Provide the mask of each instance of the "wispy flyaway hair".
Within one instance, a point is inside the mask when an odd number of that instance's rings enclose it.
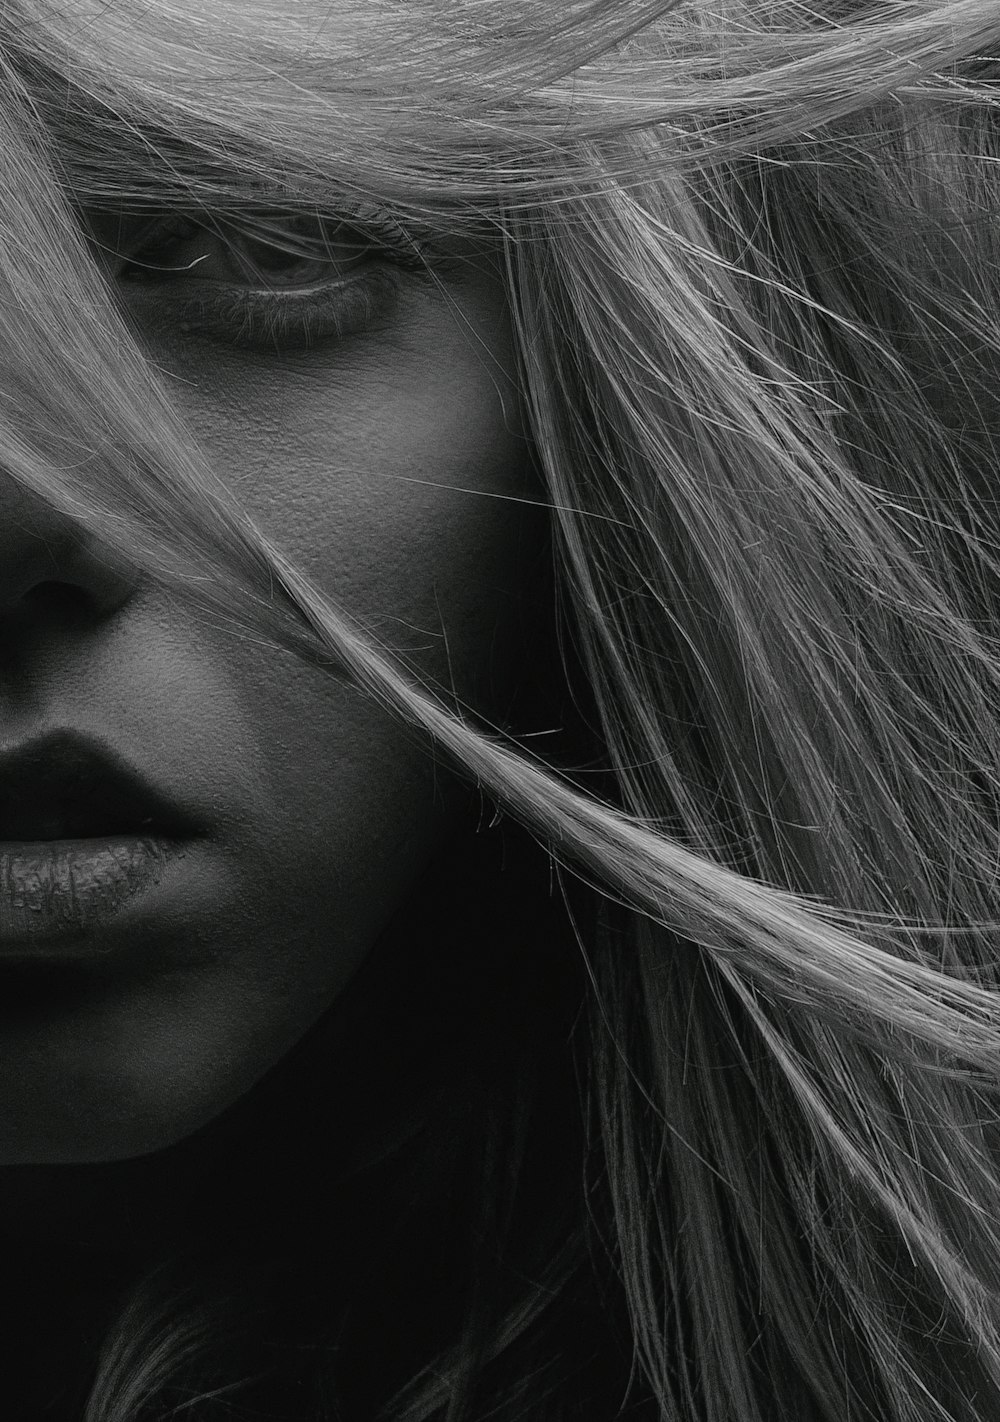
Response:
[[[974,1422],[1000,1413],[1000,997],[997,992],[1000,718],[996,469],[1000,423],[1000,15],[992,0],[682,0],[681,4],[499,0],[114,0],[10,0],[0,14],[0,461],[10,478],[228,628],[350,680],[408,723],[604,902],[579,936],[593,991],[584,1070],[602,1234],[633,1347],[635,1396],[662,1422]],[[558,768],[453,703],[367,634],[254,526],[219,480],[102,276],[77,217],[86,208],[329,211],[362,199],[429,233],[477,233],[506,273],[529,428],[549,503],[561,608],[601,747],[600,777]],[[524,1356],[510,1351],[561,1298],[527,1292],[497,1317],[473,1364],[461,1338],[384,1407],[384,1422],[522,1416]],[[147,1353],[111,1342],[86,1422],[157,1418],[198,1327],[189,1321]],[[490,1368],[490,1391],[473,1402],[472,1374]],[[542,1416],[571,1415],[556,1391]]]

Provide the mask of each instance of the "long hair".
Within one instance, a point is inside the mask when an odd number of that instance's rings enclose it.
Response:
[[[701,0],[524,4],[519,0],[338,0],[338,5],[11,0],[0,19],[0,458],[8,475],[143,568],[201,614],[353,681],[410,726],[549,857],[566,883],[565,956],[546,968],[544,935],[521,923],[512,976],[544,984],[521,1047],[496,1010],[469,1086],[429,1081],[416,1116],[463,1123],[468,1151],[406,1131],[409,1235],[454,1242],[432,1328],[411,1333],[382,1384],[357,1385],[356,1408],[389,1422],[634,1414],[669,1422],[985,1420],[1000,1410],[1000,1011],[995,968],[1000,699],[995,505],[1000,231],[1000,19],[992,0]],[[425,232],[473,232],[494,249],[507,280],[526,417],[549,512],[567,681],[596,754],[558,765],[510,727],[489,726],[367,635],[260,532],[222,486],[103,283],[76,216],[89,206],[184,206],[239,217],[266,203],[305,211],[372,201]],[[220,1286],[145,1280],[105,1339],[86,1403],[86,1422],[239,1414],[243,1365],[264,1333],[298,1371],[275,1364],[274,1402],[298,1418],[339,1416],[355,1337],[396,1295],[377,1267],[354,1331],[322,1335],[322,1283],[285,1330],[231,1304],[274,1294],[276,1273],[219,1261]],[[479,1201],[461,1229],[440,1208],[441,1179]],[[308,1186],[315,1231],[331,1198]],[[556,1047],[573,1038],[573,1072]]]

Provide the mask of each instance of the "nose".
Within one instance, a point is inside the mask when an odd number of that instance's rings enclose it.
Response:
[[[140,580],[139,571],[68,518],[10,480],[0,475],[0,647],[6,641],[12,628],[32,619],[49,602],[74,603],[96,620],[106,618],[119,609],[134,592]]]

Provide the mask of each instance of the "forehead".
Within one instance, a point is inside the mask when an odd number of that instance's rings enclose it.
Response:
[[[104,194],[177,198],[199,188],[207,205],[224,207],[227,185],[241,202],[250,178],[309,202],[334,190],[451,220],[468,198],[493,213],[499,190],[534,189],[547,146],[538,147],[539,120],[547,134],[561,101],[548,86],[536,104],[528,92],[538,56],[517,36],[521,0],[328,0],[44,0],[31,34],[18,37],[27,55],[33,114],[42,110],[79,205],[101,207]],[[0,57],[12,25],[0,9]]]

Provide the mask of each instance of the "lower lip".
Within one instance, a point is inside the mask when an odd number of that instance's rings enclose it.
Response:
[[[111,921],[122,908],[153,888],[180,847],[179,842],[159,838],[118,835],[109,837],[39,841],[0,841],[0,957],[22,953],[27,948],[66,944],[66,940],[90,934]],[[99,943],[91,939],[93,951],[99,951]]]

